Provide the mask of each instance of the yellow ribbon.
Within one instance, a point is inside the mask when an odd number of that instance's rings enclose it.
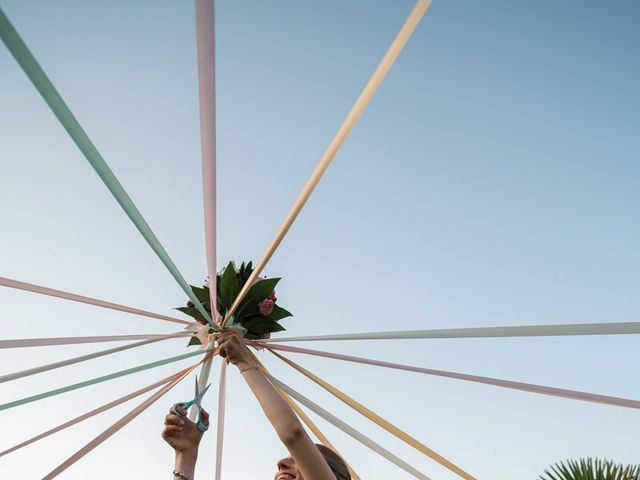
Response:
[[[427,10],[431,4],[433,0],[418,0],[395,38],[337,132],[281,225],[248,279],[235,299],[224,319],[222,324],[223,328],[235,312],[244,297],[253,283],[265,267],[289,230],[348,135],[369,103]]]
[[[392,424],[347,395],[293,361],[274,351],[269,349],[270,352],[283,361],[326,390],[340,400],[355,410],[409,445],[453,472],[468,480],[477,480],[472,476],[419,441]]]
[[[298,416],[307,426],[324,446],[337,453],[338,451],[323,433],[319,429],[300,407],[288,394],[277,387],[275,387],[284,399],[291,407]],[[266,374],[271,374],[260,360],[251,352],[250,352],[254,360],[258,365]],[[352,480],[362,480],[348,463],[347,464]]]

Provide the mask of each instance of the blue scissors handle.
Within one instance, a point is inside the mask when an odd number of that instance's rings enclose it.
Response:
[[[211,384],[207,385],[205,389],[202,391],[199,390],[197,375],[196,377],[195,382],[195,392],[194,399],[187,402],[181,402],[174,404],[171,408],[172,413],[181,416],[185,416],[178,409],[180,406],[184,407],[185,411],[195,405],[198,411],[197,422],[197,427],[199,431],[204,432],[209,429],[209,425],[204,423],[202,419],[201,412],[202,408],[201,403],[203,397],[209,388]]]
[[[198,430],[203,433],[207,431],[209,427],[209,424],[205,424],[202,419],[202,417],[200,413],[201,407],[198,409],[197,426]]]
[[[187,412],[189,408],[194,405],[195,401],[191,400],[192,401],[175,403],[171,408],[172,413],[176,414],[174,415],[185,416],[177,409],[182,406]]]
[[[202,407],[192,400],[187,402],[180,402],[175,404],[171,407],[171,411],[175,414],[181,416],[185,416],[177,409],[182,406],[187,410],[194,405],[195,405],[198,410],[198,414],[196,424],[199,431],[204,433],[209,429],[209,425],[204,423],[200,412],[201,412]]]

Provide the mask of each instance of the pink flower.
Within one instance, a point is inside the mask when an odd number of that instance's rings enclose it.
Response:
[[[277,300],[276,293],[274,289],[269,296],[268,299],[272,300],[274,302],[278,301]]]
[[[266,316],[270,315],[272,312],[274,308],[274,301],[269,298],[266,299],[259,303],[259,311],[261,315]]]

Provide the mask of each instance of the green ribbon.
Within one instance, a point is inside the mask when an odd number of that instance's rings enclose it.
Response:
[[[160,366],[175,362],[211,351],[211,349],[207,349],[188,353],[160,360],[135,367],[123,370],[110,374],[98,377],[78,383],[52,390],[11,402],[0,405],[0,411],[29,403],[57,395],[100,383]]]
[[[60,95],[0,7],[0,36],[9,50],[77,146],[150,246],[200,312],[215,329],[215,325],[209,314],[203,307],[178,269],[135,205]]]

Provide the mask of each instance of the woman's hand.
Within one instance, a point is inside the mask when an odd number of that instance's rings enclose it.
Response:
[[[223,330],[218,338],[219,346],[220,356],[226,358],[239,368],[248,368],[256,365],[256,364],[248,348],[245,344],[239,330],[231,328],[232,329]]]
[[[176,415],[171,410],[166,417],[164,423],[165,427],[162,432],[162,437],[177,453],[186,452],[197,452],[197,450],[203,434],[197,427],[196,423],[190,421],[187,417],[187,410],[181,405],[177,408],[181,415]],[[209,414],[202,408],[200,412],[202,420],[205,424],[209,424]]]

